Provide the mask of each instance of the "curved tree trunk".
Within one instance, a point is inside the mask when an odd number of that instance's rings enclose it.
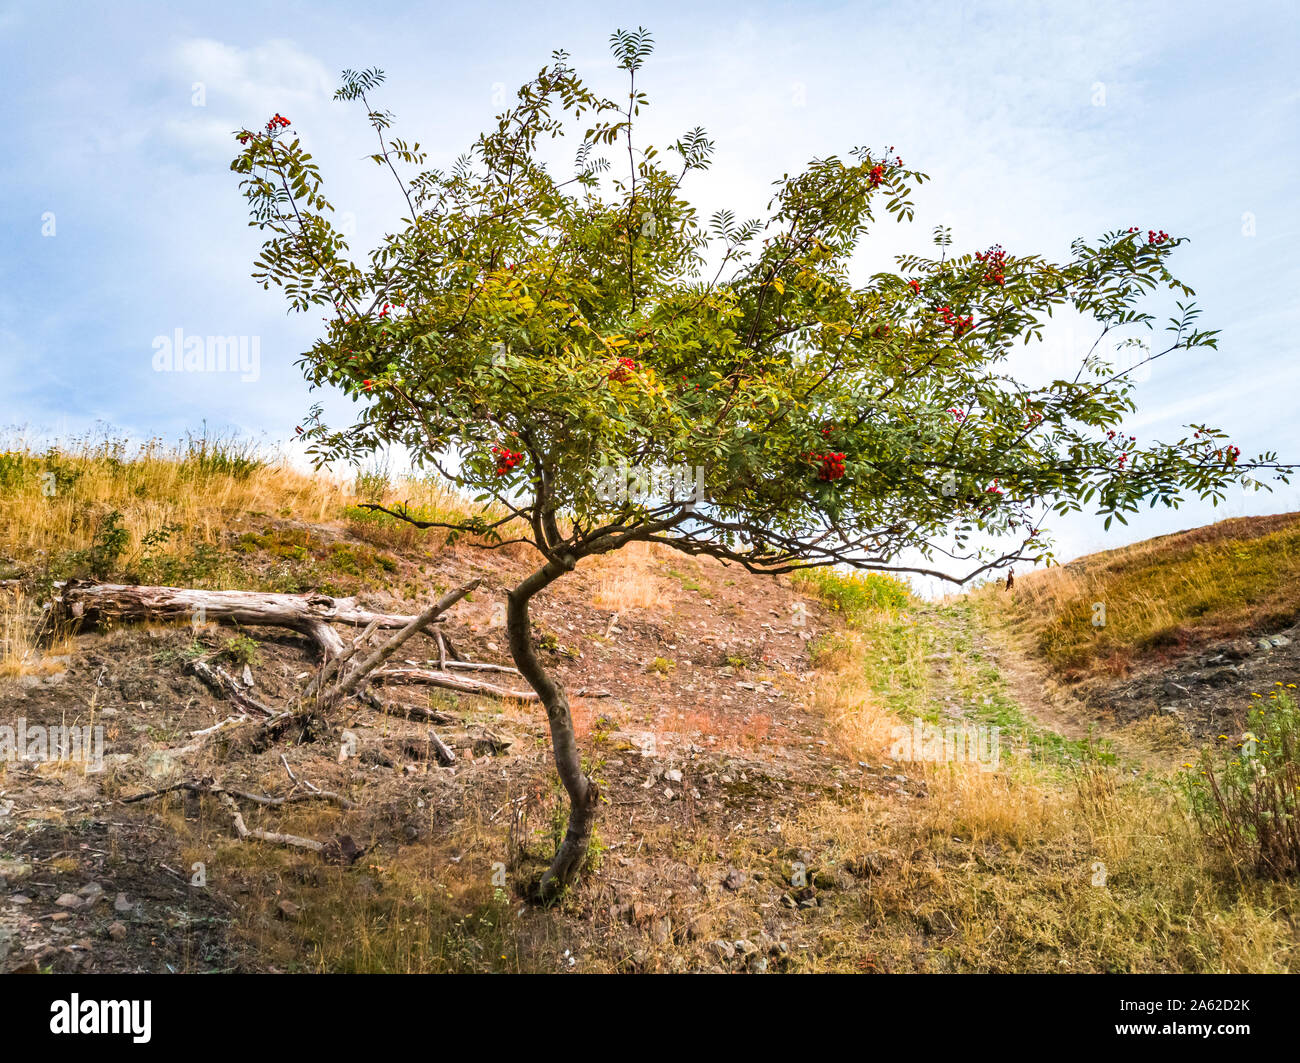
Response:
[[[529,604],[532,596],[571,569],[557,562],[550,562],[526,579],[508,595],[507,631],[511,653],[519,672],[537,693],[547,713],[554,756],[559,776],[570,798],[570,811],[566,833],[551,864],[540,880],[538,892],[543,902],[552,901],[577,877],[585,861],[596,817],[600,794],[598,785],[584,774],[566,694],[542,665],[532,644]]]

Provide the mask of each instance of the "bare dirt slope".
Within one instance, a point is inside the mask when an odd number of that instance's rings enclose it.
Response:
[[[902,786],[892,769],[874,773],[836,753],[826,736],[826,719],[808,708],[809,644],[832,623],[823,606],[801,600],[786,581],[755,578],[712,562],[639,554],[574,574],[536,602],[533,620],[550,665],[572,693],[576,728],[609,799],[600,828],[599,867],[560,913],[531,913],[518,902],[521,884],[542,866],[559,803],[542,712],[523,703],[397,688],[393,694],[452,713],[458,722],[436,728],[460,758],[449,768],[430,757],[426,725],[358,708],[314,733],[265,742],[246,738],[247,724],[198,737],[233,710],[184,669],[187,657],[220,653],[234,632],[209,626],[138,627],[80,633],[48,672],[0,682],[0,715],[34,726],[101,724],[106,734],[104,770],[86,773],[80,765],[10,763],[3,777],[3,919],[6,968],[197,971],[350,965],[424,969],[563,965],[596,949],[599,967],[655,969],[653,946],[673,945],[671,967],[789,964],[791,951],[805,950],[820,907],[854,876],[791,844],[782,823],[795,809],[823,796],[850,801]],[[442,886],[449,909],[426,918],[451,919],[456,906],[495,899],[498,914],[571,942],[568,953],[531,941],[524,925],[517,955],[406,958],[352,954],[336,942],[322,959],[306,941],[340,898],[317,902],[345,878],[348,896],[412,888],[384,882],[389,871],[406,863],[426,891]],[[446,631],[473,660],[507,663],[497,605],[528,561],[466,548],[419,559],[427,582],[447,587],[483,575],[485,586],[456,608]],[[308,853],[235,840],[228,811],[211,796],[178,793],[133,805],[117,801],[183,780],[202,780],[277,797],[311,786],[348,795],[360,808],[243,809],[249,825],[345,842],[343,851],[362,853],[344,868]],[[306,639],[263,628],[244,632],[258,643],[250,669],[257,697],[271,705],[285,704],[316,665]],[[779,878],[779,864],[803,860],[810,876],[801,888]],[[380,590],[362,596],[374,608],[402,611],[412,604]],[[402,651],[413,662],[436,656],[432,641],[420,635]],[[311,528],[315,540],[346,542],[346,531]],[[344,731],[355,737],[356,758],[338,761]],[[618,607],[629,592],[652,604]],[[772,854],[767,866],[751,866],[756,853]]]

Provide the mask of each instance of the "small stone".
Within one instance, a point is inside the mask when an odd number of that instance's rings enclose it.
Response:
[[[133,906],[125,893],[118,893],[113,906],[115,912],[122,913],[127,913],[132,911]]]
[[[683,780],[683,775],[681,771],[677,769],[669,769],[664,776],[666,782],[680,784]]]
[[[1260,638],[1256,643],[1257,647],[1262,650],[1267,651],[1273,650],[1274,646],[1271,640],[1267,638]]]
[[[723,880],[722,885],[729,890],[734,891],[739,890],[746,880],[744,873],[735,868],[731,868]]]
[[[730,960],[736,955],[736,949],[730,942],[720,939],[709,942],[708,947],[715,955],[719,960]]]
[[[282,899],[277,905],[276,912],[278,918],[289,921],[296,921],[300,914],[299,906],[286,899]]]
[[[755,973],[765,973],[769,965],[768,957],[760,955],[755,958],[752,962],[750,968]]]
[[[1268,640],[1272,648],[1282,648],[1291,645],[1291,640],[1285,636],[1281,635],[1273,636]]]
[[[95,882],[90,882],[78,890],[78,895],[86,899],[91,899],[96,898],[104,892],[102,886]]]
[[[653,922],[651,930],[651,937],[654,942],[659,945],[667,945],[671,939],[671,932],[672,926],[670,917],[664,916]]]
[[[144,769],[151,779],[160,780],[168,778],[178,770],[175,758],[171,754],[160,750],[150,754],[144,764]]]
[[[113,922],[107,929],[107,933],[110,939],[116,942],[120,942],[126,938],[127,934],[127,929],[123,923],[119,922]]]
[[[738,939],[733,943],[737,954],[743,957],[750,956],[758,951],[757,946],[752,942],[747,939]]]
[[[16,905],[27,905],[32,903],[31,898],[22,894],[13,894],[9,899],[10,903]]]
[[[73,910],[80,909],[83,905],[83,901],[78,895],[71,893],[65,893],[58,898],[55,902],[57,906]]]
[[[32,870],[31,864],[18,860],[0,860],[0,875],[7,879],[11,884],[31,875]]]

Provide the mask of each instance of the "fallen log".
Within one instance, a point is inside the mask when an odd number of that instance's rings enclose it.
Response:
[[[362,628],[371,624],[384,629],[403,629],[418,617],[411,615],[377,613],[359,606],[354,597],[336,598],[321,594],[282,594],[256,591],[210,590],[155,586],[135,586],[68,581],[60,597],[61,607],[69,619],[139,621],[221,622],[252,626],[279,626],[297,630],[313,639],[327,659],[345,653],[345,642],[330,624],[342,624]]]

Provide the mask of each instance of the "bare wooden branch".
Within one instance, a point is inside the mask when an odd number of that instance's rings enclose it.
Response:
[[[358,692],[358,699],[377,712],[404,718],[416,718],[439,724],[452,724],[460,722],[456,716],[423,706],[413,706],[383,701],[370,688]]]
[[[532,691],[519,692],[506,689],[478,680],[455,676],[435,670],[412,668],[391,668],[376,672],[373,677],[376,683],[422,683],[464,693],[506,699],[512,699],[529,702],[538,700],[538,695]]]
[[[243,685],[220,666],[212,666],[202,659],[190,661],[185,670],[195,675],[217,695],[226,698],[246,712],[251,711],[268,718],[276,716],[276,710],[270,708],[248,694]]]
[[[407,623],[395,636],[373,652],[339,681],[328,697],[341,699],[354,692],[365,679],[396,653],[404,643],[481,584],[481,579],[474,579],[445,595]]]
[[[378,627],[377,621],[372,621],[361,634],[342,652],[335,656],[328,657],[317,676],[313,678],[304,692],[303,697],[309,697],[331,680],[338,674],[343,665],[359,652],[369,638]]]
[[[292,794],[281,799],[227,788],[211,779],[182,781],[156,790],[121,799],[124,804],[140,802],[180,791],[217,796],[230,813],[236,833],[241,840],[251,838],[272,843],[302,848],[328,855],[332,846],[315,840],[285,833],[267,831],[248,827],[236,802],[237,797],[260,805],[276,807],[308,800],[327,800],[353,810],[357,805],[340,795],[322,791]]]

